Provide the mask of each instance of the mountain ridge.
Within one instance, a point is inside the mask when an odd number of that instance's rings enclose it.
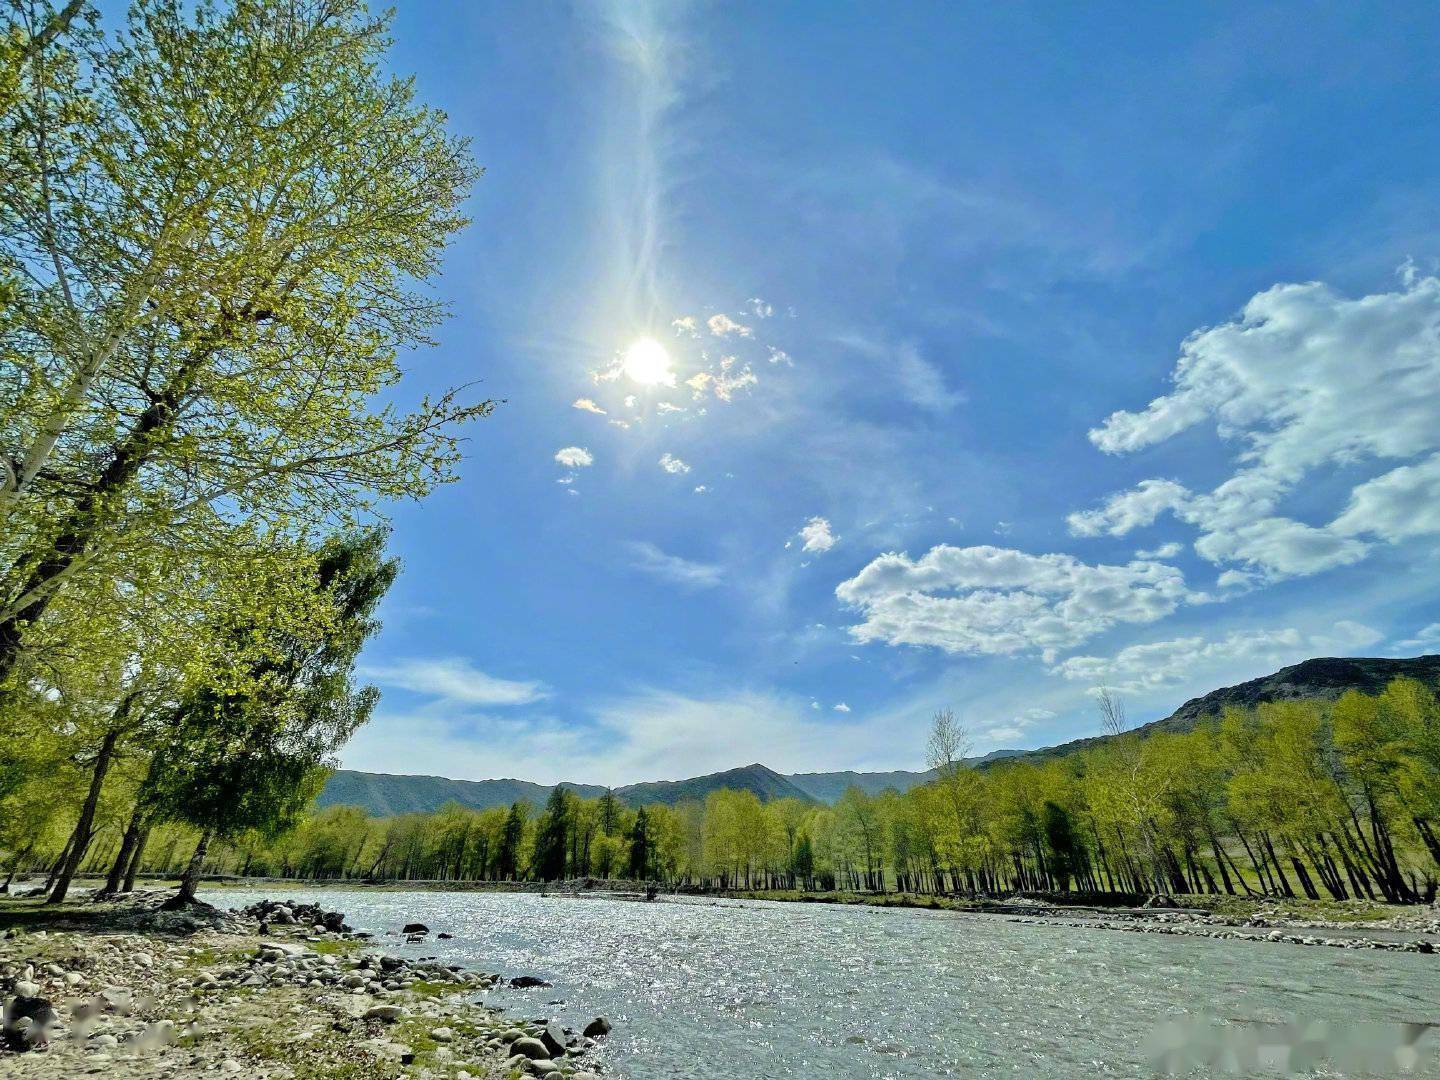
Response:
[[[1220,715],[1227,706],[1250,707],[1266,701],[1318,698],[1333,699],[1350,688],[1374,693],[1395,677],[1408,676],[1432,682],[1440,681],[1440,654],[1405,659],[1325,657],[1309,659],[1266,675],[1189,699],[1169,715],[1134,728],[1141,734],[1188,731],[1203,719]],[[436,776],[336,770],[316,800],[317,806],[357,805],[378,816],[432,811],[451,801],[480,810],[524,800],[541,807],[556,785],[595,799],[607,789],[601,785],[566,782],[551,786],[517,779],[457,780]],[[852,770],[782,774],[757,763],[690,778],[641,782],[614,788],[616,796],[632,807],[652,803],[674,804],[691,799],[703,800],[711,791],[727,788],[752,791],[763,801],[789,797],[808,802],[833,804],[849,785],[873,795],[891,787],[903,792],[928,780],[930,772],[902,770],[866,772]],[[1031,750],[998,750],[969,761],[978,767],[989,767],[1006,760],[1043,760],[1076,752],[1109,738],[1102,734]]]

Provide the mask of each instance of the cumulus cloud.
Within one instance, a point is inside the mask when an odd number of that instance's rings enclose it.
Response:
[[[486,707],[528,705],[549,696],[549,690],[540,682],[508,680],[490,675],[476,668],[469,659],[458,657],[401,659],[387,664],[366,664],[358,667],[358,675],[386,687],[393,687],[428,696],[443,702]]]
[[[773,305],[758,297],[751,297],[747,303],[748,310],[758,318],[764,319],[772,317],[774,313]]]
[[[599,406],[596,402],[589,398],[582,397],[575,400],[572,404],[573,408],[601,415],[607,415],[605,410]]]
[[[836,597],[865,617],[849,630],[857,640],[928,646],[959,654],[1010,654],[1038,649],[1049,658],[1058,650],[1073,647],[1119,623],[1149,623],[1170,614],[1189,597],[1181,571],[1159,562],[1137,559],[1125,565],[1090,565],[1064,553],[1036,555],[993,546],[957,547],[940,544],[918,559],[894,552],[881,555],[836,588]]]
[[[1192,681],[1205,672],[1244,664],[1247,670],[1256,671],[1281,667],[1320,655],[1344,654],[1376,644],[1383,637],[1378,631],[1357,622],[1341,620],[1323,632],[1308,634],[1294,628],[1236,630],[1214,641],[1197,635],[1128,646],[1111,657],[1085,656],[1070,657],[1052,668],[1052,673],[1097,685],[1107,685],[1125,693],[1142,693],[1178,683]]]
[[[728,337],[733,335],[744,337],[752,337],[752,329],[748,326],[735,321],[723,313],[719,313],[708,318],[706,324],[711,334],[717,337]]]
[[[681,335],[696,338],[700,337],[700,333],[698,321],[695,316],[682,316],[673,320],[671,324],[677,335]]]
[[[659,579],[687,588],[707,588],[720,585],[723,580],[723,570],[719,565],[697,562],[667,553],[651,542],[645,541],[636,541],[627,544],[634,568]]]
[[[586,449],[575,445],[558,450],[554,455],[554,461],[568,468],[580,468],[592,466],[594,460],[593,455]]]
[[[1235,473],[1210,492],[1195,492],[1171,479],[1151,479],[1109,498],[1101,507],[1071,515],[1070,528],[1079,535],[1122,535],[1168,512],[1197,528],[1196,553],[1217,564],[1233,564],[1270,579],[1314,573],[1365,559],[1375,539],[1391,542],[1440,532],[1436,496],[1440,488],[1440,368],[1440,279],[1410,274],[1397,291],[1349,299],[1320,283],[1279,285],[1253,297],[1235,320],[1192,334],[1184,343],[1173,375],[1174,389],[1138,412],[1116,411],[1089,436],[1106,453],[1128,453],[1161,443],[1201,423],[1212,423],[1220,437],[1238,445]],[[1392,467],[1355,485],[1345,510],[1329,524],[1310,525],[1284,515],[1281,504],[1300,483],[1320,471],[1383,463]]]
[[[844,702],[837,702],[832,707],[833,712],[848,713],[852,711],[850,706]]]
[[[809,519],[797,534],[802,543],[802,551],[820,553],[828,551],[837,543],[838,539],[833,533],[831,523],[824,517],[816,516]]]
[[[660,467],[669,474],[684,474],[691,472],[691,466],[682,460],[666,451],[659,460]]]

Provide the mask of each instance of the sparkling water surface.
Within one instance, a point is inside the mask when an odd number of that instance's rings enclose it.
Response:
[[[636,1078],[885,1078],[976,1075],[1047,1078],[1151,1075],[1145,1036],[1168,1019],[1202,1013],[1234,1020],[1312,1020],[1440,1023],[1440,957],[1017,924],[996,916],[831,905],[668,898],[651,903],[514,894],[287,888],[216,890],[205,899],[233,908],[266,896],[299,899],[346,912],[349,925],[374,932],[385,950],[515,975],[541,975],[555,988],[488,992],[484,999],[523,1017],[557,1017],[573,1028],[602,1013],[614,1023],[604,1062],[608,1075]],[[432,935],[419,946],[385,935],[414,920],[427,924]]]

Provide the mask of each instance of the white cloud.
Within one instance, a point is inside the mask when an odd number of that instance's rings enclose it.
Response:
[[[759,318],[764,319],[773,316],[774,312],[773,306],[769,303],[758,297],[752,297],[748,302],[748,308],[752,314]]]
[[[789,366],[793,366],[793,360],[789,354],[784,350],[773,346],[767,346],[769,354],[769,362],[773,364],[781,364]]]
[[[929,646],[960,654],[1007,654],[1039,649],[1050,657],[1057,650],[1072,647],[1119,623],[1149,623],[1170,614],[1189,597],[1181,571],[1157,561],[1135,560],[1123,566],[1091,565],[1065,554],[1036,555],[992,546],[960,547],[939,544],[918,560],[893,552],[877,557],[854,577],[836,587],[837,598],[863,614],[865,620],[849,629],[856,640]]]
[[[1230,668],[1239,662],[1258,674],[1317,656],[1349,653],[1376,644],[1383,636],[1376,630],[1352,621],[1340,620],[1324,632],[1308,634],[1294,628],[1238,630],[1212,642],[1198,635],[1127,646],[1111,657],[1073,656],[1050,669],[1068,680],[1082,680],[1093,685],[1107,685],[1125,693],[1143,693],[1181,682],[1194,681],[1208,671]]]
[[[748,326],[739,323],[722,313],[710,316],[706,323],[712,335],[719,337],[727,337],[733,335],[749,338],[752,334],[752,329]]]
[[[833,712],[848,713],[852,711],[850,706],[844,702],[837,702],[832,707]]]
[[[691,471],[690,465],[666,451],[659,460],[660,467],[669,474],[685,474]]]
[[[830,522],[824,517],[816,516],[809,519],[796,535],[803,541],[802,550],[809,552],[822,553],[832,549],[839,539],[833,534]]]
[[[1169,542],[1152,549],[1140,550],[1135,553],[1137,558],[1155,560],[1165,560],[1172,559],[1181,554],[1185,546],[1177,542]]]
[[[1343,534],[1368,533],[1391,542],[1440,533],[1440,453],[1413,465],[1400,467],[1359,485],[1353,490],[1348,507],[1333,523],[1334,530]]]
[[[1008,718],[979,722],[972,734],[981,745],[995,745],[1020,739],[1024,737],[1032,727],[1044,721],[1054,719],[1057,715],[1054,711],[1044,708],[1035,707],[1026,709]]]
[[[700,332],[698,326],[698,321],[695,316],[682,316],[673,320],[671,325],[677,334],[694,338],[700,337]]]
[[[601,415],[607,415],[605,410],[599,406],[596,402],[589,398],[582,397],[575,400],[572,404],[573,408]]]
[[[632,567],[659,579],[688,588],[709,588],[723,583],[723,568],[716,564],[701,563],[666,553],[653,543],[646,541],[637,541],[626,544],[633,558]]]
[[[1428,624],[1417,632],[1413,637],[1396,642],[1392,651],[1415,654],[1428,654],[1440,652],[1440,622]]]
[[[541,682],[508,680],[489,675],[477,669],[469,659],[457,657],[403,659],[387,664],[364,664],[357,669],[362,678],[375,681],[383,687],[394,687],[429,696],[444,702],[486,707],[511,706],[530,704],[549,696],[548,689]]]
[[[558,450],[554,456],[554,460],[558,463],[569,468],[579,468],[592,466],[594,460],[593,455],[586,449],[575,445]]]
[[[1201,423],[1212,422],[1221,438],[1239,444],[1235,474],[1208,493],[1195,493],[1173,480],[1152,479],[1111,497],[1100,508],[1071,515],[1070,526],[1077,535],[1122,535],[1169,512],[1200,530],[1195,551],[1215,564],[1233,564],[1270,579],[1313,573],[1365,559],[1372,546],[1365,535],[1392,542],[1440,532],[1440,423],[1440,279],[1409,274],[1398,291],[1348,299],[1320,283],[1279,285],[1253,297],[1236,320],[1192,334],[1183,344],[1173,377],[1176,388],[1139,412],[1117,411],[1090,434],[1093,442],[1106,453],[1127,453],[1155,445]],[[1345,511],[1327,525],[1310,525],[1282,515],[1281,503],[1297,486],[1319,470],[1372,466],[1381,461],[1401,464],[1355,485]]]
[[[663,414],[668,413],[683,413],[687,411],[683,406],[679,406],[667,401],[659,401],[656,406],[658,412]]]

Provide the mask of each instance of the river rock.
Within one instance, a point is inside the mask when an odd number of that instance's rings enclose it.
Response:
[[[406,935],[421,935],[430,933],[428,927],[422,923],[415,922],[413,923],[407,923],[402,929],[402,933]]]
[[[525,1036],[515,1040],[511,1045],[512,1054],[519,1054],[529,1059],[535,1060],[548,1059],[549,1052],[546,1046],[541,1040],[529,1036]]]
[[[550,1020],[543,1028],[540,1039],[547,1049],[549,1058],[563,1058],[570,1039],[563,1027],[558,1021]]]
[[[510,987],[515,988],[550,988],[553,984],[537,977],[527,975],[515,977],[510,980]]]
[[[612,1029],[610,1022],[603,1016],[597,1016],[583,1028],[583,1035],[590,1038],[596,1038],[608,1035]]]

